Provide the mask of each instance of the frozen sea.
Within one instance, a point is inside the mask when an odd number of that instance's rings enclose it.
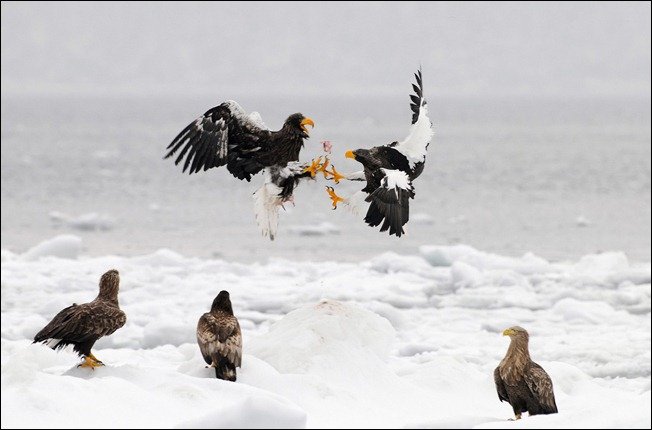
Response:
[[[405,237],[398,239],[376,232],[344,209],[331,211],[323,179],[300,186],[295,205],[281,215],[278,239],[272,243],[260,236],[254,221],[251,196],[262,178],[256,177],[249,183],[238,181],[222,169],[189,176],[163,157],[165,146],[190,121],[225,98],[236,98],[247,111],[258,110],[269,127],[276,130],[288,114],[299,111],[315,119],[316,126],[301,156],[307,160],[321,152],[320,140],[330,139],[334,144],[334,163],[341,171],[352,172],[359,164],[343,158],[344,150],[386,143],[406,137],[409,121],[408,96],[259,97],[228,94],[218,100],[202,96],[172,97],[2,97],[2,247],[20,253],[44,239],[69,232],[82,236],[86,255],[139,255],[166,247],[189,256],[218,257],[231,261],[265,261],[271,257],[308,260],[362,261],[385,251],[414,255],[420,245],[465,243],[488,252],[518,256],[529,250],[551,261],[573,260],[590,253],[613,250],[622,251],[633,261],[650,261],[650,98],[518,98],[502,99],[440,98],[432,90],[428,95],[436,132],[424,173],[415,183],[417,198],[411,202],[412,218]],[[339,185],[338,192],[346,196],[360,188],[360,182]]]
[[[440,99],[430,96],[436,132],[424,174],[417,181],[408,234],[399,239],[378,233],[345,210],[331,211],[322,180],[300,186],[294,206],[282,214],[277,241],[261,238],[254,221],[251,196],[260,178],[247,185],[221,170],[187,177],[163,156],[165,145],[192,119],[217,102],[203,98],[2,98],[2,397],[2,426],[33,428],[171,428],[650,428],[650,349],[650,99]],[[256,108],[270,127],[277,128],[287,114],[299,109],[317,123],[304,152],[305,160],[321,153],[320,140],[332,140],[337,168],[348,173],[358,166],[341,156],[346,149],[371,146],[405,137],[409,120],[406,97],[351,97],[340,98],[238,98],[246,109]],[[96,344],[95,354],[108,365],[94,371],[76,368],[79,359],[70,351],[55,352],[29,341],[62,307],[91,300],[96,295],[98,276],[112,267],[121,271],[120,305],[128,316],[126,326]],[[560,413],[510,422],[512,408],[498,400],[491,374],[509,346],[500,331],[515,324],[529,329],[531,357],[549,371]],[[235,384],[216,380],[211,369],[205,369],[195,339],[196,321],[221,289],[228,289],[243,331],[244,359]],[[345,196],[360,188],[360,182],[337,186]]]

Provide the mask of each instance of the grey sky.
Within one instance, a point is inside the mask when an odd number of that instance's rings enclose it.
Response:
[[[319,94],[340,93],[405,92],[404,86],[396,86],[421,63],[439,95],[641,95],[650,97],[650,3],[603,4],[517,3],[491,4],[357,3],[199,4],[195,3],[165,4],[22,4],[2,2],[2,94],[25,93],[167,94],[211,92],[290,93]]]

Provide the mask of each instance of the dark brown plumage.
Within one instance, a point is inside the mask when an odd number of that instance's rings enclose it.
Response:
[[[508,402],[512,406],[516,419],[520,419],[522,412],[526,412],[530,415],[558,413],[555,400],[552,381],[543,368],[530,359],[528,344],[529,340],[528,332],[523,328],[516,326],[504,330],[503,335],[510,336],[511,340],[507,353],[494,372],[494,377],[499,399]]]
[[[118,297],[120,278],[117,270],[110,270],[101,276],[99,287],[99,294],[93,301],[80,305],[74,304],[62,310],[41,330],[34,336],[34,343],[43,342],[53,349],[59,349],[73,344],[73,350],[85,359],[82,367],[96,367],[102,365],[102,362],[95,358],[90,351],[96,341],[102,337],[110,335],[125,324],[127,315],[119,308]]]
[[[241,367],[242,353],[242,339],[240,327],[237,319],[234,315],[228,291],[221,291],[213,301],[210,312],[203,314],[197,324],[197,340],[202,355],[206,363],[215,369],[217,378],[236,382],[236,367]]]
[[[266,167],[278,165],[282,167],[292,161],[298,161],[300,151],[308,134],[306,126],[314,126],[313,120],[298,113],[289,116],[279,131],[271,131],[261,121],[257,113],[247,115],[240,105],[234,101],[227,101],[211,109],[191,123],[168,145],[165,158],[172,157],[180,149],[174,164],[178,164],[186,158],[182,169],[190,174],[216,167],[226,165],[230,173],[238,179],[250,181],[251,177]]]

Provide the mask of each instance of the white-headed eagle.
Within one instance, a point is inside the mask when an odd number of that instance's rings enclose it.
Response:
[[[118,270],[110,270],[102,275],[99,285],[99,294],[93,301],[83,304],[74,304],[62,310],[41,330],[34,336],[34,343],[41,342],[56,350],[73,344],[73,350],[79,354],[84,360],[79,366],[93,368],[103,366],[102,362],[91,353],[91,349],[96,341],[102,337],[110,335],[126,323],[126,315],[120,308],[118,302],[118,294],[120,279]]]
[[[308,170],[309,164],[299,165],[299,154],[308,136],[307,126],[315,127],[313,120],[299,113],[292,114],[286,120],[279,131],[271,131],[265,125],[256,111],[248,115],[236,101],[227,101],[209,110],[182,130],[168,146],[165,159],[176,155],[175,164],[183,163],[183,171],[191,174],[226,165],[229,172],[238,179],[250,181],[252,176],[264,170],[266,171],[265,182],[255,195],[256,218],[264,234],[273,240],[276,229],[279,208],[283,203],[292,199],[292,191],[301,178],[314,177],[316,172]],[[280,188],[284,194],[269,194],[274,190],[272,186]]]
[[[359,149],[346,151],[345,156],[360,162],[365,170],[344,176],[350,180],[366,180],[366,186],[361,190],[369,195],[364,200],[370,204],[364,219],[368,225],[375,227],[382,224],[380,232],[389,230],[389,234],[400,237],[404,233],[403,226],[409,221],[409,200],[415,197],[413,182],[423,171],[428,147],[433,135],[432,124],[428,116],[427,104],[423,94],[422,75],[420,69],[415,75],[417,83],[412,85],[415,94],[411,96],[412,123],[409,134],[405,139],[369,149]],[[337,195],[332,187],[327,188],[335,209],[340,201],[348,201]]]

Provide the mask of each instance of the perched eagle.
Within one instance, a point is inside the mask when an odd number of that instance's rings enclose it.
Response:
[[[366,186],[361,190],[369,195],[364,200],[370,204],[364,220],[368,225],[375,227],[382,224],[380,232],[389,230],[389,234],[400,237],[404,233],[403,226],[409,221],[409,199],[414,198],[415,194],[412,182],[421,174],[424,168],[427,149],[433,135],[432,124],[428,116],[426,100],[423,96],[422,75],[420,70],[415,74],[416,85],[412,84],[415,94],[411,95],[412,125],[408,136],[401,142],[396,141],[386,145],[365,149],[350,150],[345,153],[345,157],[354,159],[364,165],[364,170],[344,177],[350,180],[366,180]],[[336,195],[332,187],[326,187],[333,202],[333,208],[337,208],[337,203],[346,200]]]
[[[196,335],[201,354],[208,365],[215,368],[217,378],[236,382],[236,367],[241,367],[242,353],[242,339],[240,327],[237,319],[234,315],[228,291],[221,291],[213,301],[210,312],[203,314],[198,322]]]
[[[298,163],[299,154],[308,136],[307,126],[314,127],[314,122],[300,113],[293,114],[288,117],[280,130],[272,131],[267,128],[256,111],[248,115],[236,101],[227,101],[211,109],[191,123],[168,145],[165,158],[171,157],[180,150],[175,160],[176,166],[184,160],[183,173],[187,170],[189,174],[226,165],[229,172],[238,179],[250,181],[252,176],[267,168],[265,184],[259,189],[257,203],[263,194],[267,199],[264,205],[256,204],[256,209],[267,208],[267,212],[257,212],[259,225],[267,225],[265,218],[276,219],[278,208],[274,203],[287,201],[292,195],[276,196],[268,196],[265,190],[272,191],[266,184],[283,179],[273,177],[290,163]],[[263,234],[268,235],[273,241],[274,235],[272,230],[263,228]],[[285,189],[283,184],[276,184]]]
[[[41,342],[56,350],[70,345],[85,360],[78,366],[94,368],[104,364],[91,353],[91,349],[96,341],[102,337],[110,335],[123,326],[126,321],[126,314],[119,308],[118,294],[120,279],[118,270],[110,270],[101,276],[99,287],[99,294],[93,301],[80,305],[74,304],[62,310],[40,331],[34,336],[34,343]]]
[[[528,347],[529,337],[528,332],[523,328],[516,326],[504,330],[503,335],[510,336],[511,340],[507,353],[494,372],[494,377],[499,399],[508,402],[512,407],[517,420],[521,418],[521,414],[527,411],[530,415],[558,413],[555,400],[552,382],[549,376],[541,366],[531,360]]]

